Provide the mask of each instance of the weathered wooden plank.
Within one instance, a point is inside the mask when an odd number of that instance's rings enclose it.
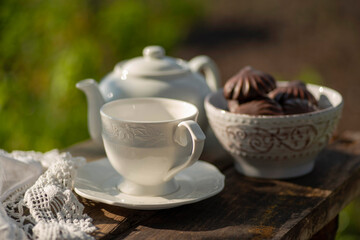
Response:
[[[133,210],[105,204],[96,202],[83,198],[79,196],[80,201],[84,204],[85,208],[84,212],[90,216],[93,220],[93,224],[98,228],[92,235],[99,239],[111,239],[120,234],[126,231],[132,227],[137,225],[142,221],[150,217],[155,214],[155,211],[147,211]]]
[[[285,181],[257,179],[243,176],[237,173],[231,168],[225,172],[227,177],[225,189],[221,194],[205,201],[176,209],[164,210],[159,212],[139,225],[119,236],[119,239],[143,239],[147,238],[168,239],[218,238],[235,239],[308,239],[336,217],[340,210],[360,193],[360,156],[346,153],[347,147],[343,144],[334,144],[331,148],[324,151],[320,156],[313,172],[303,177]],[[352,143],[354,149],[360,149],[360,142],[356,142],[356,146]]]
[[[320,171],[314,171],[314,174],[319,173],[318,176],[310,175],[306,182],[301,184],[306,187],[311,176],[315,180],[311,183],[311,187],[323,189],[329,192],[329,195],[325,198],[319,200],[316,205],[309,209],[309,213],[294,226],[291,229],[288,222],[284,224],[283,228],[290,228],[283,236],[287,239],[307,239],[317,232],[328,223],[337,216],[339,212],[357,196],[360,194],[360,157],[346,154],[334,151],[327,151],[327,157],[324,153],[323,164],[318,166],[318,167],[323,169]],[[338,158],[338,162],[334,160]]]
[[[337,230],[339,225],[339,215],[336,216],[336,217],[325,226],[310,239],[313,240],[334,240],[336,237]]]
[[[210,146],[204,153],[202,159],[213,163],[221,169],[227,177],[224,191],[218,195],[201,202],[172,209],[156,211],[143,211],[131,210],[81,199],[85,206],[85,212],[94,219],[94,224],[100,229],[95,233],[96,238],[112,239],[117,237],[121,239],[125,238],[132,239],[152,238],[161,239],[223,238],[252,239],[308,239],[328,223],[335,218],[341,209],[360,193],[360,134],[346,133],[320,155],[315,168],[313,172],[305,176],[286,181],[258,179],[243,176],[235,171],[232,167],[232,159],[218,146]],[[102,155],[92,147],[89,142],[82,145],[76,145],[75,151],[70,151],[75,155],[85,155],[82,151],[87,151],[91,148],[90,159],[94,159],[94,153]]]

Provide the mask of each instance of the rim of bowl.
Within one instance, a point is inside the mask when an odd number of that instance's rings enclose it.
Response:
[[[343,98],[341,94],[337,91],[328,87],[323,86],[314,84],[307,83],[306,86],[312,88],[317,88],[323,93],[327,92],[329,93],[324,95],[328,96],[331,94],[336,94],[339,99],[339,104],[332,106],[312,112],[299,114],[280,115],[253,115],[233,113],[225,109],[220,108],[213,105],[209,100],[217,95],[218,95],[221,90],[222,93],[223,87],[214,92],[209,93],[205,98],[205,108],[209,108],[213,111],[215,111],[224,115],[233,116],[241,116],[242,118],[257,119],[281,119],[296,118],[306,116],[312,116],[322,114],[328,112],[335,111],[343,107]],[[280,86],[286,83],[288,81],[279,81],[278,84]],[[219,95],[223,97],[223,93]],[[309,88],[307,89],[313,93]]]

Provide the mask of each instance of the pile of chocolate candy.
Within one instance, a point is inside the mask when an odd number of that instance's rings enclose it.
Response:
[[[284,86],[277,87],[276,80],[271,75],[247,66],[239,71],[238,73],[227,81],[224,87],[223,94],[227,101],[229,111],[233,113],[253,115],[281,115],[298,114],[312,112],[318,110],[318,102],[308,89],[304,83],[300,81],[293,81],[289,82]]]

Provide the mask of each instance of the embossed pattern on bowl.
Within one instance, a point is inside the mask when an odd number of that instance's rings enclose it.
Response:
[[[308,88],[319,102],[320,111],[304,114],[277,116],[252,116],[248,115],[231,113],[225,110],[227,105],[221,90],[208,95],[205,100],[205,108],[209,122],[216,136],[222,145],[235,158],[235,166],[238,171],[246,175],[251,176],[267,178],[287,178],[300,176],[309,172],[313,169],[316,156],[327,144],[340,118],[343,105],[343,100],[341,95],[337,91],[324,87],[316,85],[308,84]]]

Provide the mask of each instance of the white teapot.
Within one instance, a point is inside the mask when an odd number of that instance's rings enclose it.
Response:
[[[103,78],[99,85],[94,79],[86,79],[77,83],[76,87],[82,90],[86,95],[88,103],[88,127],[91,138],[97,142],[102,144],[101,130],[100,109],[103,104],[110,101],[122,98],[145,97],[160,97],[177,99],[189,102],[197,106],[199,112],[198,123],[205,132],[208,125],[204,108],[204,99],[207,94],[212,91],[216,91],[220,85],[220,80],[218,70],[214,62],[208,56],[198,56],[187,62],[183,60],[165,56],[165,52],[163,48],[159,46],[149,46],[143,49],[143,56],[119,62],[115,67],[113,71]],[[201,71],[205,74],[205,78],[200,72]]]

